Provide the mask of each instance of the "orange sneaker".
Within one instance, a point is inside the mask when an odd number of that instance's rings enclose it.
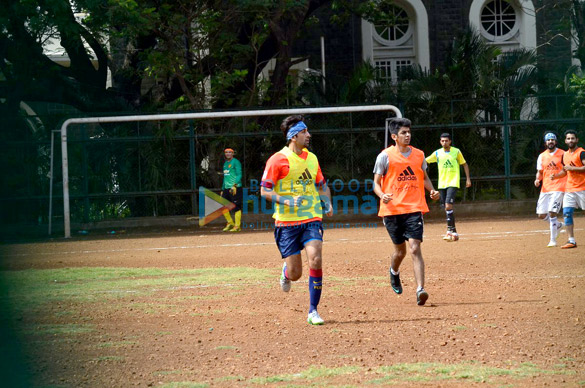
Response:
[[[565,244],[561,246],[561,249],[565,249],[576,248],[577,246],[576,242],[570,242],[570,241]]]

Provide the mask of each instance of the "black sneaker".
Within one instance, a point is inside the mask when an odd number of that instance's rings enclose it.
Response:
[[[429,296],[429,294],[423,289],[419,290],[421,291],[417,291],[417,303],[419,306],[423,306],[426,302]]]
[[[392,288],[396,294],[401,294],[403,290],[402,287],[399,274],[395,275],[390,271],[390,280]]]

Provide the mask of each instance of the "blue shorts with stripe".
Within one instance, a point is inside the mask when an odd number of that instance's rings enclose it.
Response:
[[[323,241],[323,227],[321,221],[314,221],[312,222],[288,226],[277,226],[274,231],[275,241],[283,259],[284,258],[298,254],[299,254],[307,242],[314,240]]]

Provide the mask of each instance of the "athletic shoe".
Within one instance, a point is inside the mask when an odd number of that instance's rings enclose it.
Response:
[[[442,237],[442,239],[448,242],[451,242],[452,241],[452,237],[451,232],[448,231],[445,235],[445,236]]]
[[[284,263],[283,266],[280,279],[280,285],[283,292],[289,292],[291,288],[291,281],[285,277],[284,272],[285,274],[286,267],[286,263]]]
[[[241,232],[241,227],[238,227],[234,226],[233,229],[230,230],[230,232]]]
[[[572,242],[568,241],[567,243],[562,246],[561,245],[561,249],[565,249],[576,248],[577,246],[576,242]]]
[[[451,232],[451,241],[453,241],[454,242],[459,240],[459,238],[458,233],[454,232]]]
[[[307,322],[312,325],[323,325],[324,323],[324,321],[320,316],[317,311],[318,310],[314,310],[308,314]]]
[[[230,231],[230,229],[233,229],[231,228],[235,226],[231,224],[227,224],[223,229],[222,231],[225,232]]]
[[[423,289],[419,290],[421,291],[417,291],[416,296],[417,294],[417,303],[419,306],[423,306],[426,302],[429,296],[429,294]]]
[[[547,246],[547,247],[551,248],[549,247],[557,247],[557,243],[558,242],[554,241],[551,240]]]
[[[396,294],[401,294],[403,290],[402,287],[400,279],[399,274],[395,275],[390,271],[390,280],[392,288]]]

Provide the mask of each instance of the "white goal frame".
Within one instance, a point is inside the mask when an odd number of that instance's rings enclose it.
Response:
[[[263,116],[275,115],[285,116],[297,114],[344,113],[372,111],[391,111],[395,113],[396,117],[401,118],[402,114],[398,108],[392,105],[367,105],[363,106],[349,106],[318,108],[305,108],[283,109],[234,111],[212,112],[165,114],[122,116],[74,118],[71,118],[64,121],[61,127],[62,173],[63,185],[64,238],[71,238],[70,207],[67,138],[67,134],[68,126],[72,124],[106,123],[125,122],[160,121],[219,118]],[[388,142],[388,126],[386,121],[385,145],[387,146]],[[49,220],[49,229],[51,224],[51,220]],[[52,204],[52,196],[49,203]]]

